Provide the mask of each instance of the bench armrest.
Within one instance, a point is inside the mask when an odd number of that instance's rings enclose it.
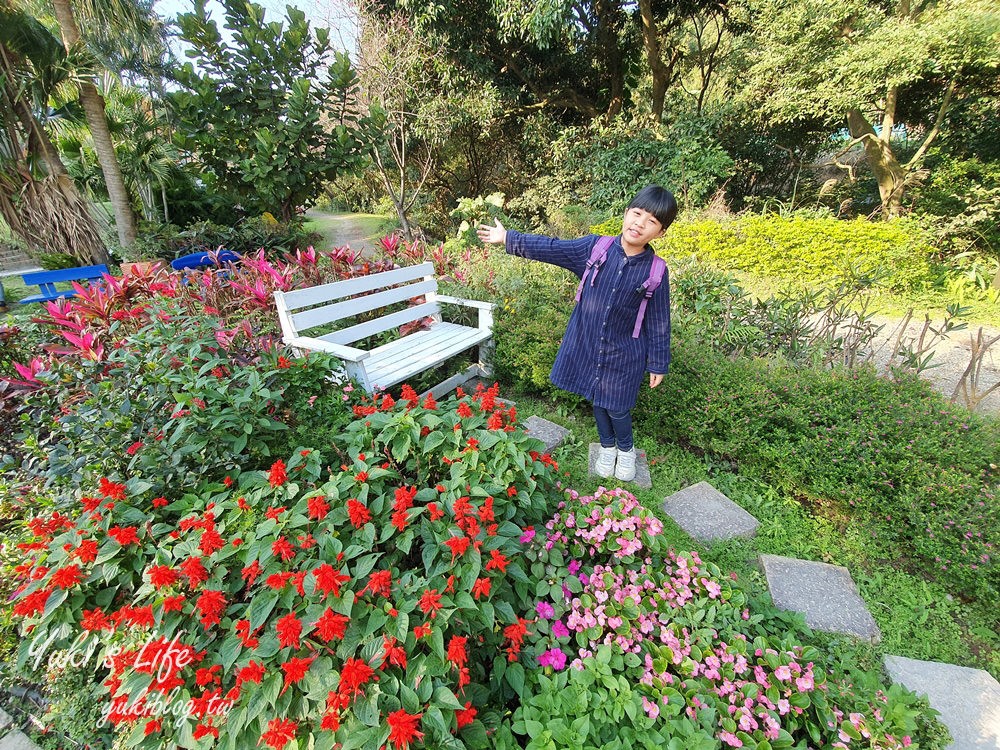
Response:
[[[322,351],[333,355],[345,361],[359,362],[369,357],[370,353],[363,350],[314,338],[300,336],[284,340],[286,344],[295,348],[311,351]]]
[[[482,310],[493,310],[496,304],[480,301],[453,297],[452,295],[436,295],[436,300],[444,303],[457,304]]]

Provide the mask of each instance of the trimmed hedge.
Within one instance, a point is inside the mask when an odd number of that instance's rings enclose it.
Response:
[[[722,269],[746,271],[799,284],[826,281],[852,272],[867,273],[880,269],[887,274],[882,285],[896,291],[915,289],[933,281],[931,258],[934,249],[925,231],[917,222],[905,219],[876,223],[861,219],[847,221],[830,217],[747,215],[725,220],[680,221],[671,226],[664,239],[655,244],[663,254],[679,258],[692,256]],[[617,234],[621,228],[621,220],[614,219],[592,227],[592,231],[604,234]]]

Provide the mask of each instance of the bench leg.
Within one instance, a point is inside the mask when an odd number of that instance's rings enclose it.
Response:
[[[486,378],[492,377],[493,371],[493,357],[495,349],[494,340],[491,338],[481,343],[478,347],[478,354],[479,360],[478,364],[482,376]]]

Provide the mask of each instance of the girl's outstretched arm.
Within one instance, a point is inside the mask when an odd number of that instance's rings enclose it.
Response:
[[[485,244],[505,244],[507,232],[501,223],[499,219],[495,219],[495,226],[480,224],[477,230],[477,237]]]

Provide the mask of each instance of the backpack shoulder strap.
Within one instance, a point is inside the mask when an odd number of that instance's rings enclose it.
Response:
[[[638,338],[640,333],[648,301],[661,283],[666,273],[667,267],[666,263],[659,255],[654,255],[651,264],[649,275],[641,287],[644,293],[637,315],[632,335],[633,338]]]
[[[598,270],[605,260],[608,250],[616,237],[602,236],[595,242],[576,292],[575,301],[579,302],[588,275],[590,275],[590,285],[594,284]]]

